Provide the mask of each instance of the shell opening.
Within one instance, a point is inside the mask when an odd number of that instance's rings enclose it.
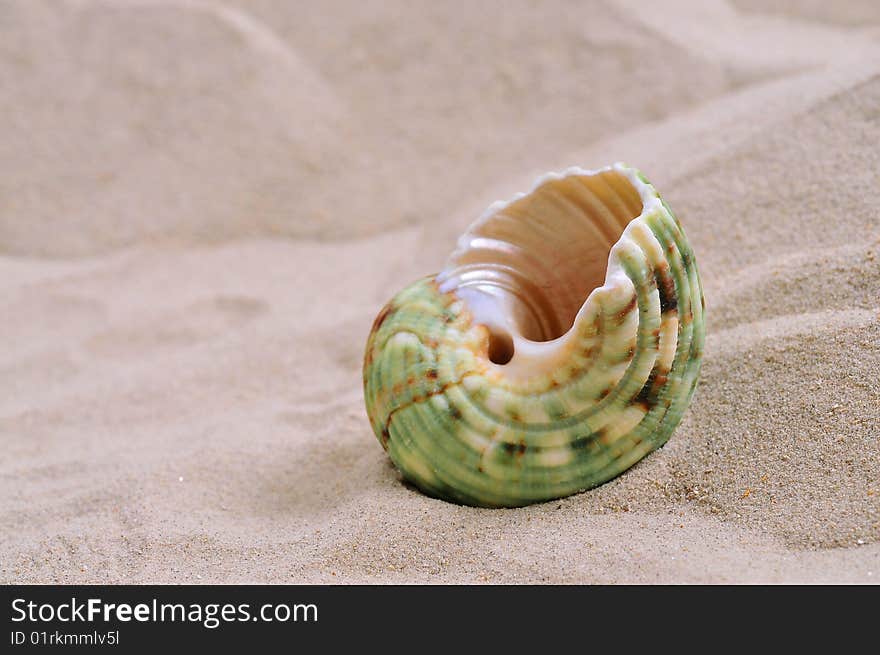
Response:
[[[489,336],[488,355],[489,360],[495,364],[500,365],[507,364],[513,357],[515,351],[513,339],[509,333],[497,330],[490,330]]]
[[[513,345],[519,338],[534,342],[554,341],[570,330],[579,311],[593,290],[604,283],[611,249],[620,238],[628,224],[643,212],[648,197],[644,185],[631,169],[617,165],[596,171],[574,169],[542,178],[533,190],[506,203],[497,203],[460,238],[458,245],[438,279],[443,290],[453,290],[466,302],[476,321],[487,326],[492,334],[513,333],[510,345],[496,343],[494,351],[500,359],[513,357]],[[490,353],[492,362],[499,363]]]

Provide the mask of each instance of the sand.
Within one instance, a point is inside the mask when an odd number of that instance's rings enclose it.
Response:
[[[880,582],[880,8],[871,0],[776,2],[770,14],[753,1],[670,2],[640,15],[635,0],[592,2],[376,2],[3,0],[0,8],[0,385],[0,582],[611,583]],[[362,401],[360,361],[371,322],[384,301],[404,283],[439,269],[461,231],[491,202],[527,187],[538,174],[575,165],[595,168],[619,159],[642,168],[676,211],[692,239],[704,281],[709,333],[700,387],[682,424],[668,444],[617,479],[591,492],[519,510],[478,510],[431,499],[404,485],[370,430]]]

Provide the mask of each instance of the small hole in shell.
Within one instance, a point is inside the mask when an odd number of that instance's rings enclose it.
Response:
[[[489,337],[488,354],[490,361],[496,364],[501,365],[507,364],[512,358],[514,354],[514,345],[512,337],[507,332],[500,332],[490,331]]]

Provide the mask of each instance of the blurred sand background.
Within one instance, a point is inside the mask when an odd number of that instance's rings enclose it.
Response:
[[[0,537],[0,582],[879,582],[880,564],[880,5],[874,0],[705,0],[547,2],[285,2],[281,0],[0,0]],[[518,510],[479,510],[430,499],[403,485],[369,428],[362,402],[360,359],[372,320],[383,303],[406,282],[439,269],[461,231],[490,203],[527,187],[538,174],[574,165],[595,168],[620,159],[642,168],[681,218],[697,254],[705,287],[709,332],[702,378],[693,405],[670,442],[618,479],[586,494]]]

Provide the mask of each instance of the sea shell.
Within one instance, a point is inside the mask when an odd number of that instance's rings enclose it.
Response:
[[[367,342],[364,367],[365,404],[375,434],[405,478],[430,495],[478,506],[518,506],[560,497],[594,487],[618,475],[668,440],[692,397],[698,378],[704,341],[704,303],[695,258],[679,222],[651,184],[635,169],[619,164],[594,171],[573,168],[540,178],[530,192],[491,206],[462,237],[442,272],[415,282],[398,293],[378,314]]]

